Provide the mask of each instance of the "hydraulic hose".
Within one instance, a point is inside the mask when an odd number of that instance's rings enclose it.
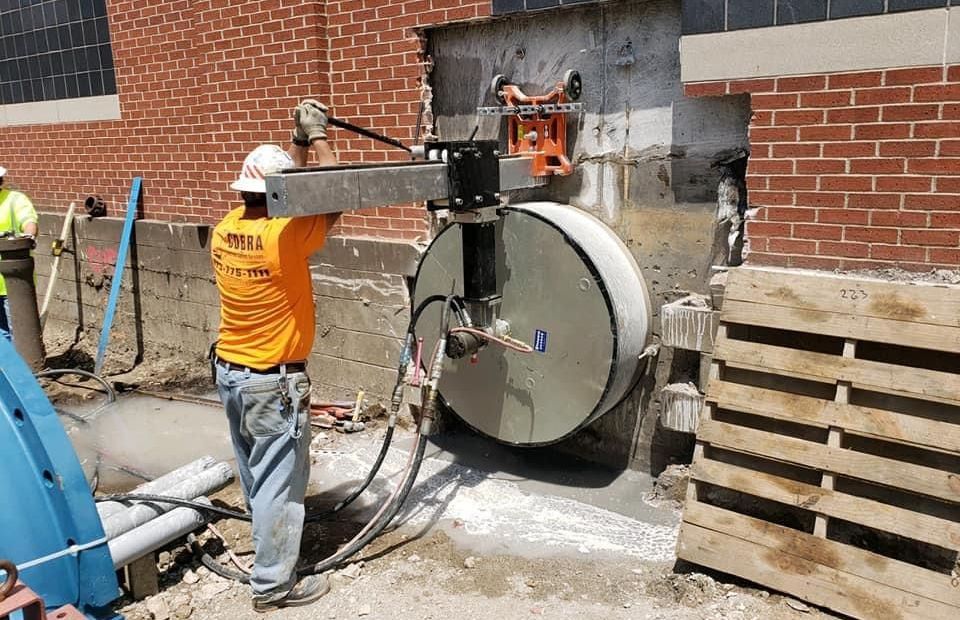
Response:
[[[79,375],[96,381],[103,386],[107,394],[109,403],[115,402],[117,398],[116,392],[108,382],[98,375],[87,371],[75,368],[70,368],[66,369],[50,369],[36,373],[36,378],[55,377],[66,375]]]
[[[404,478],[391,496],[365,528],[350,541],[338,552],[306,569],[300,569],[300,574],[319,574],[335,567],[354,555],[380,534],[395,517],[406,500],[419,473],[425,450],[427,438],[433,422],[432,415],[436,408],[437,388],[442,371],[443,355],[442,351],[432,360],[427,400],[424,404],[421,420],[419,426],[416,447],[408,461]],[[446,296],[441,321],[440,342],[444,342],[449,329],[450,313],[455,295]],[[414,321],[412,321],[403,358],[412,340]]]
[[[416,448],[410,461],[407,472],[402,484],[398,486],[392,501],[388,500],[370,523],[352,540],[338,552],[312,566],[298,571],[300,575],[320,574],[339,565],[354,555],[381,533],[395,516],[406,499],[419,472],[426,446],[427,436],[419,434]]]
[[[191,532],[187,536],[187,541],[202,564],[212,572],[222,577],[240,582],[245,584],[249,583],[250,576],[237,570],[232,569],[223,565],[205,551],[200,544],[195,534]]]
[[[412,330],[417,323],[422,312],[430,305],[437,302],[441,302],[446,300],[446,296],[437,294],[438,295],[432,295],[423,300],[413,311],[411,315],[410,329]]]
[[[448,296],[437,294],[428,297],[422,301],[412,312],[409,332],[413,332],[422,312],[431,304],[439,302],[445,302],[448,304],[455,304],[454,310],[457,314],[462,324],[468,323],[465,313],[466,312],[464,303],[458,296],[452,295]]]
[[[397,378],[391,399],[391,407],[387,430],[380,451],[374,464],[363,483],[358,487],[346,498],[330,509],[307,516],[306,522],[314,522],[322,520],[338,512],[350,504],[366,490],[377,474],[385,458],[392,440],[400,408],[402,404],[403,388],[409,363],[411,359],[414,337],[413,328],[422,312],[433,300],[422,304],[412,313],[411,320],[400,356],[397,371]]]
[[[215,514],[224,517],[248,522],[252,521],[252,516],[248,513],[212,505],[203,504],[194,501],[160,495],[150,494],[130,493],[132,494],[120,494],[97,496],[93,498],[96,503],[107,502],[142,502],[159,503],[191,508],[203,513]]]
[[[443,351],[442,346],[431,361],[427,396],[419,426],[415,447],[410,453],[401,481],[381,508],[360,532],[337,552],[322,561],[298,571],[302,575],[322,573],[341,564],[362,549],[381,533],[396,516],[407,499],[421,467],[436,408],[437,389],[442,371]],[[429,297],[414,309],[398,368],[398,378],[393,395],[389,425],[378,457],[365,481],[346,498],[329,510],[307,516],[306,522],[318,521],[341,510],[352,502],[369,486],[382,464],[393,438],[396,417],[400,406],[404,381],[413,343],[416,323],[425,308],[433,303],[444,301],[444,306],[441,318],[440,342],[445,342],[449,329],[451,310],[456,311],[462,320],[464,308],[455,295],[436,295]],[[242,521],[252,521],[252,516],[248,513],[192,501],[150,494],[119,494],[96,497],[94,501],[142,501],[185,506],[204,512]],[[224,566],[202,549],[195,535],[191,533],[186,538],[204,566],[222,577],[248,583],[249,576]]]
[[[297,571],[301,575],[320,574],[342,563],[367,545],[372,540],[382,532],[393,519],[406,499],[419,473],[426,446],[426,436],[419,434],[417,444],[408,461],[405,477],[402,482],[377,514],[357,536],[338,552],[310,567]],[[223,565],[203,549],[194,533],[187,535],[187,541],[202,564],[213,572],[222,577],[244,583],[249,583],[249,575]],[[211,506],[197,504],[197,508],[205,508],[212,512],[234,512],[221,509],[211,510]],[[183,501],[184,505],[196,503]]]
[[[356,488],[349,496],[342,500],[332,508],[307,515],[304,522],[311,523],[321,521],[326,519],[334,515],[348,506],[362,494],[368,487],[376,476],[385,458],[392,440],[395,428],[395,424],[390,424],[387,429],[380,451],[374,464],[363,483]]]

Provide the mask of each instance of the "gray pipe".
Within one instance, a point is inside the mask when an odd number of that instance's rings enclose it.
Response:
[[[109,541],[108,545],[115,569],[119,569],[153,551],[181,537],[205,524],[207,518],[199,512],[189,507],[179,507],[149,522]],[[205,497],[200,497],[194,500],[209,506],[211,502]]]
[[[145,494],[155,494],[164,495],[166,490],[176,484],[191,478],[214,465],[217,461],[211,456],[205,456],[195,461],[187,464],[153,480],[137,487],[130,493]],[[107,518],[129,509],[129,505],[119,502],[104,502],[96,504],[101,521],[105,521]]]
[[[233,479],[233,473],[231,467],[226,463],[219,463],[214,466],[199,473],[191,478],[178,483],[165,490],[164,495],[175,498],[189,500],[199,496],[208,494],[224,487]],[[122,512],[107,518],[102,523],[107,540],[111,540],[136,528],[175,508],[172,504],[151,503],[138,503]]]
[[[42,337],[34,275],[34,260],[31,253],[32,240],[24,238],[0,238],[0,274],[5,279],[10,313],[8,318],[15,348],[20,355],[33,371],[39,371],[44,367],[45,353]]]

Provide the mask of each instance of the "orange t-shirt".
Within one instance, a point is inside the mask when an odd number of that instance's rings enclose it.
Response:
[[[217,355],[228,362],[262,370],[278,364],[306,360],[311,350],[315,334],[314,306],[308,257],[323,246],[328,229],[327,215],[296,218],[275,218],[243,219],[245,207],[233,209],[215,228],[211,247],[212,259],[221,305],[221,317]]]

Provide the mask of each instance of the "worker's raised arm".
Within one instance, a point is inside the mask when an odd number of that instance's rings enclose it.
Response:
[[[312,98],[303,101],[299,107],[299,113],[298,122],[315,152],[320,166],[337,166],[338,161],[327,140],[327,107]],[[327,231],[335,225],[340,213],[330,213],[325,218]]]
[[[335,166],[339,163],[335,154],[330,147],[328,142],[325,138],[316,140],[312,144],[314,150],[317,155],[318,161],[320,166]]]

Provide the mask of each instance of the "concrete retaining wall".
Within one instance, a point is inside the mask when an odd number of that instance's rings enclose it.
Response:
[[[333,237],[311,263],[319,329],[311,358],[315,388],[322,398],[352,399],[360,387],[374,397],[390,393],[401,341],[409,316],[406,277],[412,275],[421,249],[411,243]],[[129,368],[140,358],[177,356],[187,363],[201,364],[219,324],[219,302],[209,255],[211,226],[138,220],[123,279],[123,286],[109,349],[107,369]],[[119,218],[90,219],[84,215],[76,220],[73,238],[67,242],[44,336],[53,349],[80,336],[88,340],[84,349],[94,347],[99,336],[117,257],[117,249],[123,223]],[[50,240],[62,227],[63,215],[41,213],[41,237],[36,254],[38,287],[41,295],[46,288],[50,270]]]

